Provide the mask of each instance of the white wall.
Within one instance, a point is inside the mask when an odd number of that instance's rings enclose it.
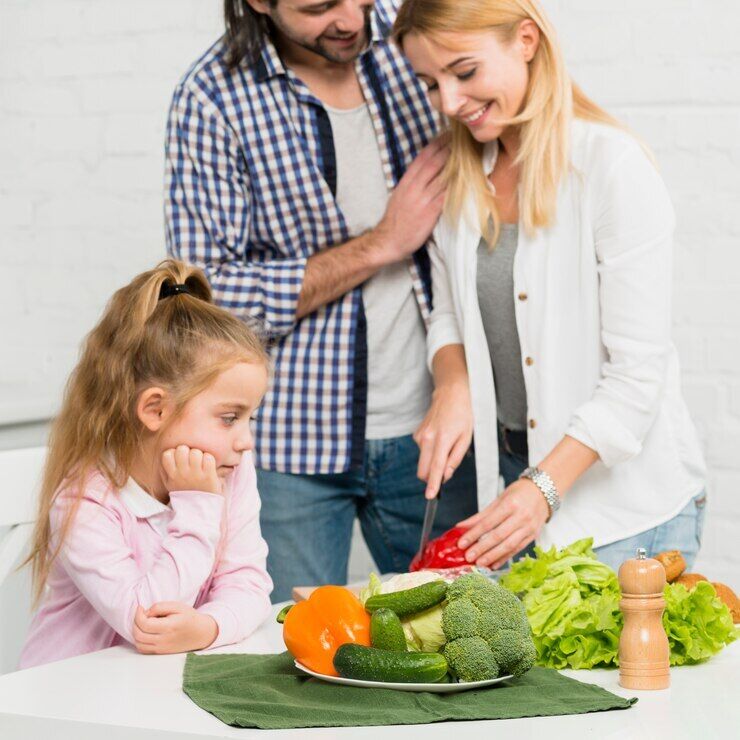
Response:
[[[22,443],[32,428],[15,423],[48,418],[58,402],[61,385],[75,359],[80,338],[89,330],[112,291],[164,255],[161,196],[163,132],[170,95],[179,75],[221,33],[221,0],[0,0],[0,235],[2,358],[0,373],[0,439],[4,447]],[[730,0],[544,0],[559,30],[573,75],[589,94],[631,125],[655,151],[677,210],[674,326],[684,372],[684,390],[704,443],[710,468],[710,501],[704,548],[697,568],[740,589],[740,552],[735,546],[740,528],[740,228],[740,5]],[[1,606],[23,603],[22,585],[10,583],[0,593]],[[360,546],[354,552],[352,577],[363,577],[371,563]],[[11,667],[12,650],[1,641],[9,634],[0,621],[0,672]]]
[[[701,554],[694,570],[740,588],[740,552],[736,546],[740,538],[740,36],[740,4],[726,0],[623,0],[617,4],[607,0],[549,0],[545,2],[559,31],[573,77],[590,95],[637,131],[655,152],[677,213],[674,279],[674,337],[681,356],[685,396],[702,439],[710,471],[708,512]]]

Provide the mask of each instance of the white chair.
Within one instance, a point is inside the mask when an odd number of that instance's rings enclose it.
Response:
[[[37,495],[40,483],[47,447],[35,447],[3,451],[0,451],[0,529],[9,528],[4,537],[0,537],[0,584],[2,584],[27,553],[36,515]]]

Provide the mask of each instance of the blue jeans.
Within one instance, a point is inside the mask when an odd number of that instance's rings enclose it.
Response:
[[[648,557],[670,550],[680,550],[687,565],[687,571],[691,571],[696,557],[700,549],[707,497],[704,491],[696,496],[675,516],[663,524],[634,536],[601,547],[595,548],[594,552],[600,560],[616,570],[625,560],[635,557],[637,548],[642,547],[646,549]]]
[[[261,528],[269,547],[267,566],[275,586],[272,596],[273,602],[288,600],[293,585],[346,584],[354,517],[359,517],[362,534],[380,573],[406,571],[418,548],[425,506],[425,484],[416,477],[419,453],[417,446],[410,435],[392,439],[366,441],[363,468],[339,474],[298,475],[257,469],[257,481],[262,501]],[[474,456],[471,449],[445,488],[436,516],[432,537],[437,536],[477,511],[477,495]]]
[[[629,558],[634,558],[638,547],[646,548],[648,558],[666,550],[680,550],[687,564],[687,570],[690,571],[700,547],[706,504],[706,492],[701,492],[695,497],[674,517],[665,523],[634,536],[593,549],[598,559],[617,571],[622,563]],[[527,459],[517,454],[509,453],[504,450],[499,435],[499,459],[500,471],[506,486],[514,482],[528,465]],[[533,545],[531,544],[512,558],[516,561],[527,554],[533,555]]]

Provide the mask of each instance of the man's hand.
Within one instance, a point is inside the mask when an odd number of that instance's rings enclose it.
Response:
[[[383,218],[375,228],[351,239],[343,244],[332,246],[308,258],[296,310],[296,320],[312,313],[322,306],[336,300],[367,280],[384,267],[407,258],[426,242],[442,212],[445,192],[442,182],[441,173],[449,154],[446,138],[436,140],[423,149],[409,167],[389,198]]]
[[[442,386],[434,391],[431,405],[427,414],[413,437],[420,449],[417,476],[428,483],[425,493],[426,498],[434,498],[438,493],[441,483],[447,481],[453,474],[471,445],[473,433],[473,414],[467,382],[458,385]]]
[[[429,144],[418,154],[396,186],[387,204],[384,216],[379,224],[372,232],[382,252],[381,260],[385,263],[394,263],[410,256],[428,239],[442,212],[445,194],[441,174],[449,155],[447,139],[443,136]]]
[[[200,613],[191,607],[179,602],[158,602],[145,611],[141,606],[137,607],[133,628],[134,645],[139,652],[145,654],[164,654],[177,653],[203,649],[211,645],[218,635],[218,627],[215,620],[209,615]]]
[[[186,490],[201,491],[219,494],[223,493],[223,485],[218,475],[215,458],[211,454],[180,444],[177,448],[166,450],[162,455],[162,465],[164,482],[168,492]]]

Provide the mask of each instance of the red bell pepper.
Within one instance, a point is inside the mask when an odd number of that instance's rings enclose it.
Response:
[[[429,541],[420,558],[418,553],[412,561],[409,568],[410,572],[425,569],[441,569],[456,568],[470,565],[465,558],[465,551],[456,546],[458,541],[467,529],[459,527],[454,527],[433,540]]]

